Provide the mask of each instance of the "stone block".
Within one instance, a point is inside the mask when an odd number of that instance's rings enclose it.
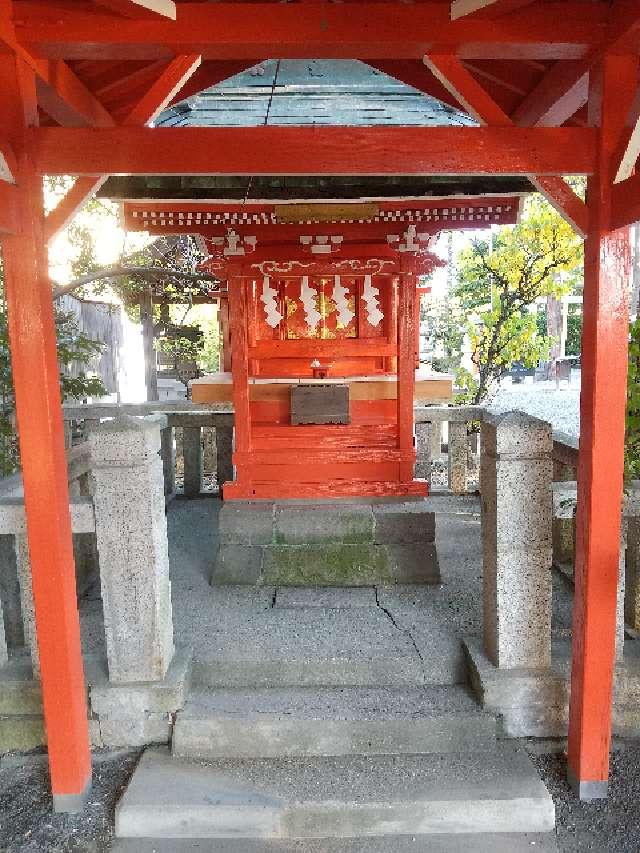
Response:
[[[0,716],[0,754],[15,751],[26,752],[46,744],[46,734],[43,717],[32,715],[12,716]]]
[[[575,557],[575,520],[572,518],[554,518],[552,525],[553,559],[555,564],[562,564],[573,565]]]
[[[391,576],[396,583],[405,584],[439,584],[441,579],[435,543],[419,543],[392,544],[383,546],[387,554]]]
[[[468,447],[467,426],[466,422],[450,422],[448,426],[448,482],[450,490],[455,494],[462,494],[467,491]]]
[[[263,568],[263,546],[228,544],[220,544],[211,577],[211,585],[257,584],[261,581]]]
[[[166,714],[145,713],[120,717],[104,717],[99,720],[101,742],[106,747],[138,747],[150,744],[164,744],[170,742],[173,725],[173,716]]]
[[[383,549],[370,543],[355,544],[351,543],[327,543],[320,545],[278,545],[264,547],[263,583],[278,585],[301,586],[315,585],[322,586],[365,586],[392,581],[392,576],[387,556]]]
[[[275,543],[285,545],[309,545],[321,543],[373,543],[374,519],[371,505],[362,505],[346,503],[326,505],[319,509],[314,503],[304,504],[276,504],[274,516],[275,530]]]
[[[374,505],[373,509],[375,522],[374,543],[381,544],[431,543],[435,541],[436,520],[434,511],[430,511],[422,504],[415,504],[408,503],[398,505],[392,504],[386,505],[382,504]]]
[[[21,609],[25,643],[30,652],[33,674],[34,678],[39,679],[40,675],[39,648],[38,650],[32,584],[32,578],[27,536],[22,533],[17,533],[15,537],[16,561],[21,602]]]
[[[640,518],[629,518],[628,525],[625,572],[626,576],[625,589],[625,618],[628,625],[635,630],[640,630]]]
[[[149,713],[156,714],[174,713],[184,706],[190,683],[191,651],[189,647],[182,646],[177,649],[172,662],[163,681],[155,682],[123,685],[110,683],[106,678],[106,673],[92,679],[93,683],[90,688],[90,703],[92,712],[100,717],[117,718]]]
[[[250,546],[272,544],[274,537],[274,506],[273,502],[255,501],[229,501],[223,503],[219,515],[219,541],[224,544]]]

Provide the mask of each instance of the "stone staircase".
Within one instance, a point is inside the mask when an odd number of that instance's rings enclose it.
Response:
[[[191,694],[175,721],[171,747],[148,748],[116,810],[116,836],[113,849],[119,853],[203,853],[406,853],[423,851],[513,853],[556,850],[554,804],[526,754],[511,743],[496,739],[496,717],[481,710],[460,679],[460,648],[427,620],[424,638],[402,621],[402,611],[383,608],[384,596],[352,591],[349,607],[338,607],[331,591],[317,591],[322,607],[311,608],[312,591],[280,591],[280,606],[256,614],[249,624],[256,635],[242,634],[219,660],[214,637],[208,667],[203,656],[194,669]]]

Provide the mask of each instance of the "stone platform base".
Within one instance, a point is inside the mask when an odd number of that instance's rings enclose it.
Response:
[[[499,736],[509,738],[532,737],[537,738],[566,737],[568,732],[571,652],[570,640],[555,640],[552,645],[552,664],[549,669],[533,668],[499,669],[487,657],[478,638],[470,638],[463,642],[471,687],[484,709],[497,715]],[[634,648],[616,667],[612,731],[620,737],[640,735],[640,661]]]
[[[211,580],[213,585],[236,584],[262,584],[294,586],[367,586],[386,583],[409,583],[438,584],[440,577],[435,542],[435,515],[428,502],[421,500],[410,501],[380,499],[371,501],[286,501],[268,502],[234,501],[223,504],[219,518],[219,548]]]

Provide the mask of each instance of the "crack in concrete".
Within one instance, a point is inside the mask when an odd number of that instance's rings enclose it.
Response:
[[[420,662],[423,678],[423,684],[425,684],[427,679],[426,670],[426,663],[422,654],[410,630],[399,625],[396,621],[390,610],[381,603],[377,586],[374,587],[376,605],[388,618],[395,629],[406,636],[411,643]]]

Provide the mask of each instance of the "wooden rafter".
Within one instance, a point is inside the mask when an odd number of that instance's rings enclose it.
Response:
[[[94,4],[107,9],[124,17],[133,19],[146,18],[163,17],[176,20],[176,4],[171,0],[93,0]]]
[[[199,55],[177,57],[166,66],[158,78],[126,117],[124,125],[145,125],[153,120],[166,105],[177,93],[199,66],[201,61]],[[101,177],[78,177],[74,184],[62,200],[46,217],[44,227],[46,240],[50,241],[65,227],[92,196],[100,189],[107,177],[107,169]]]
[[[348,15],[341,4],[321,3],[188,3],[181,5],[177,21],[160,18],[141,23],[110,15],[89,15],[71,7],[52,10],[49,3],[14,1],[17,37],[36,55],[74,59],[153,60],[166,56],[167,45],[180,54],[201,53],[204,60],[253,59],[277,54],[279,58],[338,58],[413,59],[425,53],[426,41],[457,52],[465,58],[569,59],[582,57],[592,46],[603,42],[609,15],[605,4],[559,0],[527,6],[501,18],[499,28],[492,22],[465,17],[451,22],[448,4],[428,1],[416,4],[362,2],[350,4]],[[553,20],[553,41],[549,35],[549,22]]]
[[[17,171],[17,166],[14,154],[9,144],[7,143],[0,143],[0,182],[11,183],[15,183],[15,178]]]
[[[452,0],[451,5],[451,19],[456,20],[460,18],[474,16],[475,19],[482,13],[489,13],[493,17],[510,12],[530,4],[534,0]]]
[[[0,235],[16,233],[18,226],[18,205],[17,190],[15,186],[6,182],[0,181]]]
[[[195,54],[193,55],[179,56],[172,60],[166,68],[127,116],[124,122],[125,125],[140,126],[151,123],[166,107],[200,66],[201,62],[201,55]]]
[[[488,94],[458,58],[452,55],[432,55],[425,57],[425,63],[458,100],[465,110],[482,124],[494,127],[515,127],[512,120]],[[558,211],[582,236],[586,233],[588,225],[588,212],[585,204],[559,174],[554,176],[530,174],[530,180]]]
[[[99,101],[63,60],[51,60],[45,61],[32,58],[29,63],[33,68],[37,76],[37,91],[39,104],[55,121],[64,126],[111,127],[115,125],[114,119]]]
[[[640,221],[640,175],[635,175],[613,186],[612,194],[612,202],[611,225],[613,229],[618,229],[628,227],[633,224]]]
[[[85,129],[40,128],[30,133],[30,148],[38,170],[43,174],[101,175],[109,172],[127,174],[231,174],[235,175],[310,174],[416,174],[427,175],[458,174],[540,174],[544,175],[589,174],[593,171],[596,133],[594,128],[436,127],[297,127],[259,126],[253,127],[145,128]]]
[[[523,100],[511,116],[515,124],[522,126],[560,126],[572,117],[587,102],[588,92],[588,83],[589,59],[570,61],[559,61],[553,64],[531,92]]]

